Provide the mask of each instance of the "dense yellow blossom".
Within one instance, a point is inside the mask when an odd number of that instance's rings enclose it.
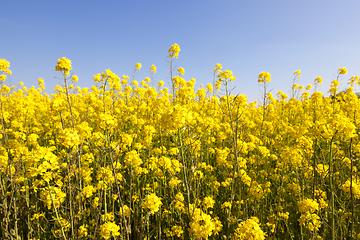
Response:
[[[291,97],[279,90],[274,99],[273,93],[266,91],[266,84],[271,81],[270,73],[264,72],[252,79],[261,83],[265,91],[261,102],[249,102],[244,94],[233,94],[230,82],[235,80],[232,70],[223,70],[220,63],[213,68],[213,82],[196,87],[195,78],[184,78],[185,69],[179,68],[179,76],[174,76],[167,82],[152,83],[156,67],[150,66],[150,76],[136,82],[135,73],[141,66],[137,64],[132,79],[126,75],[117,75],[109,69],[93,76],[94,86],[82,88],[74,84],[79,80],[76,75],[71,75],[72,84],[66,84],[72,68],[70,59],[60,58],[55,68],[64,75],[64,84],[57,85],[51,95],[47,94],[50,90],[45,88],[46,79],[39,78],[36,87],[25,87],[21,81],[17,89],[6,84],[10,63],[1,59],[0,130],[1,219],[5,223],[0,226],[0,237],[6,239],[29,235],[28,239],[86,239],[137,239],[141,238],[208,239],[228,238],[233,239],[306,239],[331,239],[332,232],[340,239],[351,238],[350,228],[354,228],[356,235],[359,228],[360,179],[358,175],[360,151],[359,131],[360,101],[357,95],[358,76],[351,77],[346,88],[342,91],[339,76],[346,73],[347,69],[339,68],[337,78],[332,82],[328,94],[316,90],[322,82],[321,76],[315,79],[313,86],[296,82],[301,75],[300,70],[294,71],[294,81],[290,89]],[[169,50],[171,71],[177,70],[172,65],[181,48],[175,43]]]
[[[74,82],[78,82],[78,76],[77,75],[73,75],[72,78],[73,83]]]
[[[322,77],[318,76],[320,77],[318,77],[314,80],[314,84],[317,84],[317,82],[320,86],[322,83]]]
[[[300,70],[296,70],[294,73],[294,75],[298,77],[299,79],[301,75],[302,74]]]
[[[194,239],[202,239],[200,238],[208,239],[208,237],[212,235],[214,230],[215,230],[215,224],[211,216],[203,212],[202,211],[201,209],[197,208],[194,209],[192,205],[191,207],[192,208],[191,212],[193,212],[192,217],[192,219],[189,225],[190,225],[190,232],[192,235]]]
[[[155,65],[151,65],[150,70],[151,72],[156,73],[156,66]]]
[[[227,80],[230,81],[234,81],[237,79],[233,76],[233,72],[230,70],[226,70],[224,71],[220,71],[220,72],[217,77],[219,78],[219,81],[223,81]]]
[[[215,203],[215,199],[214,201],[213,198],[209,197],[205,197],[202,203],[203,205],[204,210],[207,210],[209,208],[213,208]]]
[[[176,43],[172,45],[168,51],[169,55],[169,57],[173,57],[178,58],[179,53],[181,50],[178,44],[176,44]]]
[[[111,237],[116,237],[120,235],[119,231],[120,229],[120,227],[114,223],[112,222],[107,222],[100,226],[100,233],[101,237],[105,239],[109,239]]]
[[[356,179],[353,180],[351,184],[351,182],[349,178],[344,184],[340,186],[341,189],[347,193],[350,194],[350,190],[352,190],[352,193],[355,198],[360,199],[360,181]]]
[[[271,82],[271,77],[270,73],[266,72],[261,72],[258,77],[258,82],[261,83],[267,82]]]
[[[69,72],[72,68],[71,64],[71,60],[68,59],[64,57],[59,59],[58,58],[57,66],[56,64],[55,71],[59,71],[63,73],[66,76],[70,75],[69,74]]]
[[[9,61],[8,61],[4,59],[0,59],[0,71],[3,72],[8,75],[12,74],[11,70],[9,70],[10,65]]]
[[[218,63],[214,66],[216,67],[212,69],[214,72],[215,73],[219,73],[222,68],[222,65],[219,63]]]
[[[347,74],[347,70],[344,66],[344,68],[338,68],[339,72],[339,74]]]
[[[180,67],[176,70],[180,73],[178,74],[184,75],[185,71],[184,68]]]
[[[88,235],[87,228],[84,226],[80,226],[79,229],[79,235],[82,237],[86,237]]]
[[[155,213],[159,211],[159,209],[162,204],[161,199],[156,196],[156,194],[148,194],[144,199],[144,203],[143,201],[142,206],[145,210],[146,209],[150,210],[151,213]]]
[[[139,70],[140,70],[142,66],[141,63],[137,63],[135,66],[136,69]]]
[[[311,231],[317,230],[318,231],[321,225],[320,217],[316,214],[315,214],[308,212],[302,215],[301,216],[299,220],[300,224],[300,225],[304,226],[310,230]]]
[[[262,230],[260,227],[258,218],[254,217],[252,217],[243,222],[241,222],[235,230],[234,237],[233,239],[240,240],[264,240],[266,235]]]
[[[143,162],[136,151],[134,150],[132,151],[127,153],[125,159],[125,164],[131,166],[135,168],[139,167]]]
[[[305,213],[303,212],[308,212],[312,213],[319,209],[319,204],[315,201],[311,199],[305,199],[305,200],[298,202],[298,207],[300,212]]]

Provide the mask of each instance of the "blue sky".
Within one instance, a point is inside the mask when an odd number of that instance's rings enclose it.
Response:
[[[174,65],[185,68],[185,80],[196,78],[197,88],[201,84],[212,83],[213,79],[212,69],[216,63],[221,63],[224,69],[231,69],[236,77],[234,94],[241,93],[248,96],[249,101],[260,100],[261,88],[257,82],[258,74],[263,71],[269,72],[273,78],[268,88],[275,94],[279,89],[289,94],[294,71],[301,70],[302,74],[299,84],[306,85],[320,75],[323,79],[323,86],[319,89],[326,93],[331,81],[336,78],[338,67],[346,67],[349,73],[343,77],[340,89],[344,89],[349,78],[354,75],[360,75],[360,0],[304,0],[300,1],[290,0],[215,1],[211,0],[201,1],[173,1],[169,0],[97,1],[90,0],[84,1],[13,1],[3,1],[0,18],[2,25],[0,45],[0,57],[9,61],[13,73],[10,78],[11,84],[16,86],[22,81],[27,87],[36,86],[38,78],[44,78],[47,93],[53,93],[53,88],[60,83],[60,73],[54,71],[58,58],[67,57],[73,62],[73,73],[79,76],[78,86],[89,87],[93,85],[92,78],[95,74],[103,72],[109,68],[119,76],[126,75],[132,76],[136,62],[142,63],[142,69],[136,74],[136,80],[140,81],[149,75],[149,68],[154,63],[157,67],[155,82],[162,80],[169,84],[169,80],[167,51],[172,44],[176,43],[180,45],[181,51]]]

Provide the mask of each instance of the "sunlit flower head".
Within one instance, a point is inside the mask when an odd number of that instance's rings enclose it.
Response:
[[[140,70],[142,66],[141,63],[137,63],[135,66],[136,69]]]
[[[258,82],[261,83],[267,82],[271,82],[271,77],[270,73],[266,72],[261,72],[258,77]]]
[[[278,91],[277,96],[282,100],[284,100],[288,98],[288,96],[284,93],[282,91]]]
[[[315,201],[311,199],[305,199],[303,200],[298,202],[297,204],[300,212],[305,213],[303,212],[308,212],[312,213],[319,209],[319,204]]]
[[[225,81],[223,80],[228,79],[230,81],[234,81],[237,79],[233,76],[233,72],[232,71],[228,69],[229,70],[221,71],[220,72],[218,76],[216,76],[220,79],[218,80]]]
[[[72,77],[72,81],[74,82],[78,82],[78,77],[79,76],[75,75],[73,76]]]
[[[176,70],[180,73],[178,74],[184,75],[185,71],[184,68],[180,67]]]
[[[131,85],[134,85],[132,86],[138,87],[138,82],[135,80],[134,79],[131,83]]]
[[[158,87],[159,85],[160,87],[164,85],[164,83],[165,82],[161,81],[158,83]]]
[[[309,92],[305,92],[307,91],[303,92],[303,94],[301,96],[302,99],[305,99],[309,97],[310,96]]]
[[[359,80],[360,80],[359,76],[352,76],[349,80],[348,84],[351,85],[355,84],[354,83],[358,85],[359,85]]]
[[[317,84],[317,82],[320,86],[322,83],[322,77],[321,76],[317,77],[314,81],[314,84]]]
[[[156,73],[156,66],[154,65],[153,64],[150,68],[150,72]]]
[[[102,81],[101,80],[101,74],[97,74],[93,76],[93,81],[98,82]]]
[[[160,206],[162,205],[161,198],[157,197],[155,193],[151,194],[150,194],[145,197],[143,203],[142,202],[142,207],[151,211],[151,213],[155,213],[159,211]]]
[[[107,222],[100,226],[100,234],[102,238],[107,239],[111,238],[113,236],[115,238],[121,234],[119,232],[120,228],[119,226],[112,222]]]
[[[10,75],[12,73],[11,70],[8,69],[10,65],[10,63],[4,59],[0,59],[0,71],[4,72],[5,74]]]
[[[213,93],[213,87],[209,82],[206,87],[209,92],[212,93]]]
[[[251,217],[251,218],[238,224],[238,227],[235,229],[234,238],[235,239],[243,240],[248,239],[253,239],[264,240],[266,235],[262,230],[260,227],[259,221],[257,217]]]
[[[334,80],[330,83],[335,86],[339,86],[340,84],[338,80]]]
[[[294,85],[293,83],[292,89],[294,90],[298,90],[299,88],[299,86],[296,82]]]
[[[222,65],[219,63],[218,62],[215,66],[215,68],[212,68],[212,71],[216,72],[214,73],[219,73],[222,68]]]
[[[294,75],[299,77],[299,79],[301,74],[302,74],[300,70],[296,70],[294,73]]]
[[[64,57],[59,59],[58,58],[57,66],[56,64],[55,71],[59,71],[63,73],[66,76],[70,75],[69,74],[69,72],[72,68],[71,64],[71,60],[68,59]]]
[[[173,57],[178,58],[178,55],[181,50],[178,44],[176,44],[176,43],[172,45],[168,51],[169,53],[169,57]]]
[[[334,94],[336,94],[338,89],[338,87],[340,84],[338,80],[333,80],[331,83],[330,88],[328,92]]]
[[[347,74],[347,70],[344,66],[344,68],[338,68],[339,72],[339,74]]]

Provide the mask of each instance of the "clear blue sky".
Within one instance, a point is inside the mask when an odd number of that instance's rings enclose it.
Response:
[[[263,71],[270,72],[273,81],[269,86],[274,95],[279,90],[289,93],[294,70],[302,70],[302,76],[299,83],[305,85],[312,82],[317,76],[322,76],[324,82],[320,90],[327,92],[331,81],[335,78],[338,67],[346,67],[348,72],[341,83],[341,89],[345,88],[348,79],[354,75],[360,75],[360,0],[247,0],[224,1],[202,0],[180,1],[162,0],[102,1],[96,0],[78,1],[20,1],[14,0],[1,2],[1,23],[0,58],[4,58],[10,62],[10,68],[13,72],[10,78],[12,85],[17,86],[21,80],[27,87],[36,86],[38,78],[44,78],[48,94],[53,92],[53,88],[61,81],[53,77],[62,77],[54,69],[58,58],[68,57],[73,63],[73,73],[79,76],[78,86],[89,87],[93,85],[92,78],[95,74],[103,72],[109,68],[119,76],[126,75],[132,76],[134,65],[138,62],[142,63],[142,69],[136,74],[136,80],[142,80],[149,75],[149,67],[154,63],[157,67],[155,82],[162,80],[169,84],[167,51],[172,44],[179,43],[181,50],[175,66],[185,68],[185,80],[196,78],[197,86],[214,81],[211,69],[217,63],[221,63],[224,69],[232,69],[236,79],[234,94],[242,93],[247,95],[250,101],[259,100],[262,88],[257,83],[258,74]]]

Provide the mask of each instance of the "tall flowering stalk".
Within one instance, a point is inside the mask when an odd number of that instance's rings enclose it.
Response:
[[[262,121],[260,129],[260,135],[259,139],[261,140],[263,129],[264,121],[266,121],[267,106],[268,102],[267,97],[267,82],[271,82],[271,74],[267,72],[261,72],[258,77],[258,83],[262,84],[263,86],[263,100],[262,98],[263,103],[261,104],[263,104],[262,109],[263,107],[263,112]]]
[[[169,69],[170,75],[170,79],[172,82],[172,88],[173,94],[174,96],[175,92],[173,80],[173,66],[174,60],[178,58],[179,53],[181,50],[178,44],[175,43],[169,48],[168,53],[168,58],[170,58],[170,71]]]

